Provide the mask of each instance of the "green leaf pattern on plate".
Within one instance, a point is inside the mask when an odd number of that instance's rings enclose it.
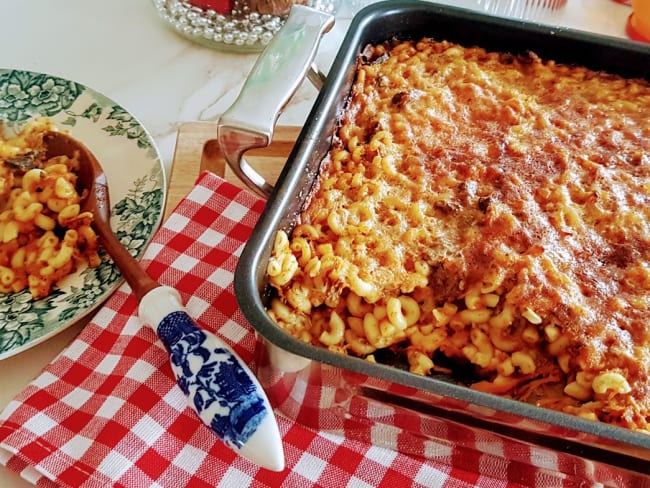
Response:
[[[70,107],[85,89],[83,85],[48,75],[14,70],[0,74],[0,111],[5,120],[16,123],[22,123],[35,116],[53,116]]]
[[[0,70],[0,117],[4,126],[16,130],[32,117],[41,116],[54,118],[56,125],[68,127],[74,134],[82,120],[123,144],[127,141],[143,153],[143,157],[151,166],[133,180],[124,197],[113,203],[112,213],[113,225],[116,234],[134,256],[139,257],[159,225],[165,196],[164,172],[156,149],[147,132],[130,113],[109,99],[77,83],[49,75],[15,70]],[[22,350],[43,336],[71,324],[98,306],[121,281],[121,275],[108,256],[101,250],[102,263],[94,269],[84,268],[72,284],[56,287],[49,296],[35,301],[27,289],[15,294],[0,294],[0,357],[14,350]]]

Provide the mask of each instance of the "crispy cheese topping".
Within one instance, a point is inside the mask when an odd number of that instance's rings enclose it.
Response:
[[[636,429],[650,430],[650,83],[538,59],[536,55],[515,56],[425,39],[369,47],[359,62],[357,76],[338,133],[312,197],[289,244],[296,258],[304,257],[295,239],[307,239],[311,254],[319,257],[320,268],[303,267],[278,289],[280,299],[308,319],[301,330],[313,326],[314,318],[334,309],[354,333],[335,347],[351,353],[349,337],[372,344],[367,328],[359,327],[350,309],[342,311],[342,303],[352,292],[376,310],[395,297],[413,297],[421,308],[418,320],[401,334],[383,334],[387,347],[402,343],[432,359],[437,351],[457,362],[471,364],[483,380],[473,387],[525,399],[532,397],[540,404]],[[313,308],[307,313],[292,305],[290,290],[303,289]],[[560,392],[541,399],[531,391],[542,383],[560,385]],[[423,347],[421,339],[434,329],[442,339],[432,347]],[[411,362],[412,370],[422,373],[422,362]],[[353,285],[359,279],[366,287]]]

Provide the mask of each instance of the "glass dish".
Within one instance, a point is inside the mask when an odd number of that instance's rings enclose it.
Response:
[[[283,25],[288,13],[283,11],[277,14],[262,10],[254,11],[250,6],[252,2],[241,0],[228,1],[216,0],[153,0],[154,7],[160,18],[175,31],[184,37],[203,45],[220,50],[242,52],[258,52],[264,49],[276,33]],[[305,0],[306,5],[327,13],[334,14],[338,11],[339,0]],[[286,2],[298,4],[302,2]]]

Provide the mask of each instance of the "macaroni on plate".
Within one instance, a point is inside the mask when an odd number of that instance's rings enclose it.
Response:
[[[506,396],[587,418],[650,433],[650,83],[541,59],[533,53],[514,55],[426,39],[369,46],[359,58],[356,77],[335,138],[307,204],[291,233],[278,232],[266,273],[274,293],[267,313],[281,328],[302,341],[379,362],[385,351],[402,358],[414,374],[447,373],[478,390]]]
[[[52,121],[46,118],[36,118],[24,126],[20,133],[10,138],[0,137],[0,293],[19,292],[27,287],[35,300],[50,294],[54,285],[61,279],[76,271],[80,263],[86,263],[92,267],[99,266],[98,239],[91,226],[93,216],[91,212],[82,212],[80,204],[84,195],[77,192],[76,183],[79,160],[60,155],[47,160],[43,137],[46,131],[54,129]],[[33,167],[22,169],[10,163],[21,159],[33,160]]]

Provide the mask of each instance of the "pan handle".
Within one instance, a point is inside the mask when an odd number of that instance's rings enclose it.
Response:
[[[237,99],[220,117],[217,129],[217,139],[223,155],[235,174],[255,192],[266,199],[274,188],[256,171],[245,160],[244,153],[250,149],[265,147],[271,143],[275,124],[280,113],[302,82],[306,76],[316,84],[321,77],[311,68],[322,36],[332,28],[335,18],[331,15],[306,6],[293,6],[283,28],[276,34],[255,63]]]

